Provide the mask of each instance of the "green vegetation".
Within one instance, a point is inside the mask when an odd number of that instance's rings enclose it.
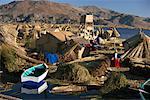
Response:
[[[34,42],[36,42],[35,39],[32,38],[28,36],[24,39],[25,48],[35,49],[35,47],[36,43]]]
[[[119,21],[122,25],[123,24],[127,25],[132,26],[133,20],[134,22],[134,17],[130,15],[126,15],[126,16],[121,17]]]
[[[110,77],[101,89],[100,91],[102,94],[106,94],[116,90],[118,90],[122,88],[127,86],[128,85],[128,81],[125,76],[124,74],[120,73],[113,72]]]
[[[94,20],[94,24],[97,25],[107,25],[107,23],[102,19],[96,19],[98,20]]]
[[[113,23],[113,19],[114,21],[117,17],[121,17],[121,15],[114,15],[116,16],[111,16],[111,18],[107,21],[112,21]]]
[[[66,65],[62,65],[58,66],[58,68],[56,72],[50,75],[51,77],[52,78],[60,80],[64,80],[70,82],[68,81],[75,83],[79,83],[87,85],[94,84],[98,84],[98,83],[95,78],[91,75],[90,74],[88,70],[83,66],[77,63],[73,63],[75,64]]]
[[[143,21],[150,22],[150,18],[145,18],[147,19],[143,19],[145,20]]]
[[[17,63],[16,62],[17,56],[14,50],[12,50],[9,46],[5,45],[2,46],[1,55],[1,59],[4,66],[5,64],[5,68],[8,69],[9,72],[12,72],[18,69]]]
[[[27,38],[25,41],[25,46],[26,48],[30,48],[32,41],[32,39],[31,38]]]

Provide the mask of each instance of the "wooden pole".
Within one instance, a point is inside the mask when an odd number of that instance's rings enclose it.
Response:
[[[97,57],[95,56],[86,57],[79,59],[77,59],[73,61],[65,63],[66,64],[70,64],[79,62],[83,62],[96,60],[101,59],[105,57],[104,55],[98,55]]]

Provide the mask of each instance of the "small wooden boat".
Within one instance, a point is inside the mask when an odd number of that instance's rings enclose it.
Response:
[[[39,94],[46,90],[48,87],[47,82],[42,81],[38,83],[28,82],[26,84],[25,82],[21,88],[21,93],[30,94]],[[29,84],[30,83],[32,84]]]
[[[32,67],[24,71],[21,76],[21,82],[25,82],[30,81],[39,83],[40,82],[45,78],[48,72],[47,68],[48,70],[48,66],[44,63],[45,64],[40,64]]]
[[[140,94],[142,100],[146,100],[146,98],[150,98],[150,79],[149,79],[141,85],[139,90]]]

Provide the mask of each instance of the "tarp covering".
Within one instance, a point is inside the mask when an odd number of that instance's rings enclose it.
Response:
[[[59,59],[57,54],[54,54],[46,52],[45,55],[45,59],[46,59],[48,63],[53,64],[57,62],[58,60]]]

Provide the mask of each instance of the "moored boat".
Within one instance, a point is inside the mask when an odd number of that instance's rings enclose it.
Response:
[[[48,66],[44,63],[45,64],[40,64],[32,67],[24,71],[21,76],[21,82],[25,82],[30,81],[39,83],[40,82],[45,78],[48,72],[47,68],[48,70]]]
[[[32,82],[24,83],[22,87],[21,88],[21,93],[30,94],[39,94],[46,90],[48,87],[47,82],[41,81],[40,83],[36,83]],[[30,84],[29,85],[29,83],[30,83]]]

